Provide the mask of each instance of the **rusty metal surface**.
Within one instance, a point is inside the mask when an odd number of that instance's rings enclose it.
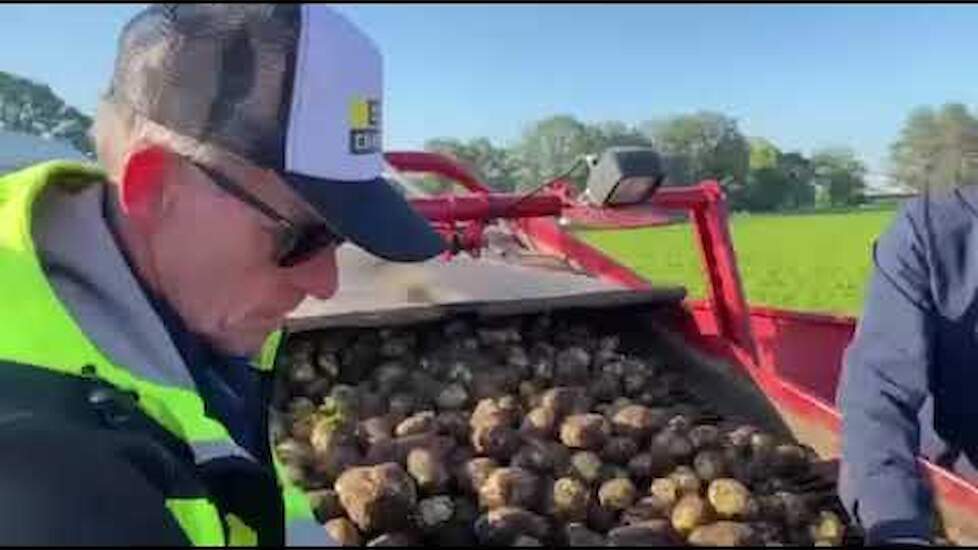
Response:
[[[495,255],[479,259],[459,256],[447,262],[439,259],[413,264],[391,263],[369,255],[357,248],[344,246],[338,254],[340,286],[336,295],[328,300],[306,299],[286,320],[288,330],[307,330],[332,326],[373,326],[427,321],[462,312],[470,312],[486,316],[524,313],[571,307],[609,307],[646,303],[673,303],[684,299],[685,291],[682,287],[665,287],[652,290],[632,290],[580,274],[525,266]]]

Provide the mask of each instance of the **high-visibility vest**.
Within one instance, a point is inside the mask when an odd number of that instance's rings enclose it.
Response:
[[[107,358],[74,321],[51,287],[41,267],[31,235],[31,213],[35,199],[47,185],[78,187],[105,182],[105,174],[95,166],[62,161],[51,161],[0,177],[0,288],[4,289],[0,303],[0,360],[46,369],[62,375],[77,377],[96,375],[101,381],[136,396],[140,412],[191,449],[197,470],[214,461],[234,457],[254,460],[248,452],[235,443],[221,423],[205,414],[204,403],[186,369],[171,372],[156,365],[118,365]],[[196,545],[251,545],[259,540],[259,533],[235,515],[224,513],[206,491],[196,495],[167,496],[166,506],[192,542]],[[330,543],[324,529],[314,518],[307,496],[289,481],[281,464],[275,459],[275,476],[282,501],[273,503],[275,508],[284,509],[284,544],[321,545]],[[271,370],[281,332],[269,337],[254,368]]]

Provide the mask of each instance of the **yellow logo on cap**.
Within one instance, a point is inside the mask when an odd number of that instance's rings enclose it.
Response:
[[[380,127],[380,101],[373,99],[352,99],[349,106],[349,118],[350,132],[349,147],[350,153],[355,155],[376,153],[381,150]]]
[[[350,102],[349,115],[349,121],[351,129],[359,129],[376,128],[379,124],[379,115],[380,105],[379,101],[370,99],[354,99]]]

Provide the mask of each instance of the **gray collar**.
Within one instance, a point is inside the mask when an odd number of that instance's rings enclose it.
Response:
[[[75,193],[54,185],[48,185],[34,203],[32,229],[33,237],[41,264],[55,293],[82,330],[109,360],[153,382],[194,390],[195,385],[187,367],[172,341],[168,332],[136,280],[107,226],[103,211],[104,184],[93,184]]]

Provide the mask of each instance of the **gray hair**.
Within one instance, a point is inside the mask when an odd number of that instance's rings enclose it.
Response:
[[[140,114],[126,104],[104,98],[99,105],[89,132],[98,161],[107,174],[110,181],[119,182],[128,157],[136,147],[153,145],[160,146],[205,165],[218,166],[228,163],[241,164],[242,160],[228,151],[183,135],[157,123]]]

